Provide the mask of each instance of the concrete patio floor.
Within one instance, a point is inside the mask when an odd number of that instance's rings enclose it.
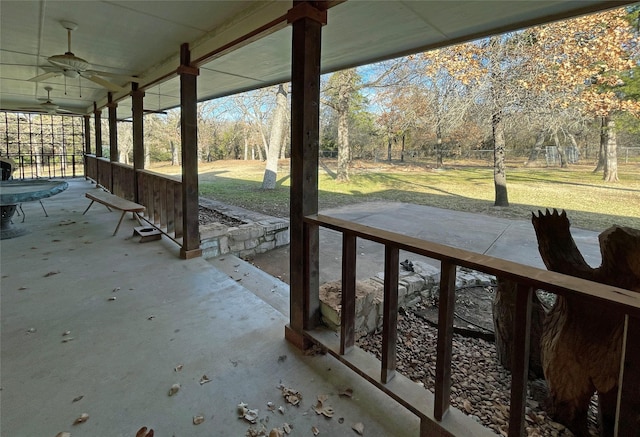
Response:
[[[95,203],[86,215],[81,214],[89,203],[83,194],[95,185],[75,178],[67,191],[43,201],[50,217],[45,217],[39,203],[25,204],[26,220],[22,225],[18,216],[13,221],[29,230],[28,235],[1,241],[1,280],[0,435],[9,437],[54,436],[63,430],[78,436],[133,436],[141,426],[153,427],[156,436],[244,436],[250,424],[237,418],[237,404],[243,402],[259,410],[259,418],[269,430],[289,422],[293,428],[292,436],[312,436],[312,426],[318,427],[321,436],[353,436],[352,424],[363,422],[366,436],[418,436],[419,419],[328,355],[305,356],[284,340],[287,306],[282,294],[289,288],[265,273],[261,293],[274,296],[270,305],[204,259],[180,260],[176,244],[168,240],[140,243],[131,235],[135,222],[127,216],[117,236],[111,236],[120,214]],[[280,384],[297,390],[304,396],[299,408],[286,404],[278,388]],[[328,403],[336,412],[329,420],[312,411],[318,395],[329,395]],[[267,401],[286,408],[284,414],[267,410]],[[169,398],[168,391],[175,382],[182,386],[179,392]],[[84,423],[73,425],[75,419],[85,412],[90,418]],[[353,398],[338,396],[346,388],[353,388]],[[204,424],[193,425],[195,415],[204,415]],[[211,382],[199,384],[204,374]]]

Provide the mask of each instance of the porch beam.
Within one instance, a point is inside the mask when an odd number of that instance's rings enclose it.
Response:
[[[113,95],[110,91],[108,94],[108,102],[107,106],[108,108],[109,130],[110,152],[110,162],[118,162],[118,154],[117,131],[117,103],[113,101]]]
[[[190,52],[188,43],[183,43],[180,48],[180,65],[177,71],[180,77],[181,138],[182,176],[183,241],[180,253],[183,260],[201,256],[198,216],[198,195],[199,191],[198,178],[198,166],[197,153],[198,149],[197,134],[197,77],[199,73],[199,69],[192,66],[190,60]]]
[[[308,345],[303,336],[303,330],[315,328],[320,321],[319,284],[319,226],[305,226],[303,219],[306,215],[316,214],[318,210],[318,165],[319,143],[320,75],[321,34],[322,23],[307,15],[296,15],[296,19],[289,21],[292,25],[291,122],[291,164],[290,223],[290,322],[285,331],[286,338],[300,348],[304,348]],[[308,2],[294,1],[294,9],[300,4]]]
[[[354,348],[355,342],[355,319],[356,311],[355,307],[356,295],[356,236],[348,232],[344,232],[342,246],[342,270],[341,293],[341,325],[340,348],[340,354],[344,355]]]
[[[132,127],[133,143],[133,157],[134,179],[134,188],[135,202],[139,202],[140,196],[138,188],[138,183],[137,170],[144,169],[144,160],[145,156],[144,143],[144,112],[143,103],[145,92],[138,89],[138,84],[133,82],[131,95],[132,101],[132,117],[133,123]]]
[[[102,111],[98,109],[96,104],[94,101],[94,123],[96,151],[96,157],[103,157],[102,140],[101,119],[101,115]]]
[[[640,343],[638,340],[640,337],[640,318],[627,315],[625,318],[625,323],[623,341],[623,352],[621,362],[621,368],[618,398],[618,406],[615,430],[615,436],[624,436],[640,430]]]
[[[85,154],[91,154],[91,146],[90,125],[90,115],[84,115],[83,118],[84,122],[84,126],[85,148]]]

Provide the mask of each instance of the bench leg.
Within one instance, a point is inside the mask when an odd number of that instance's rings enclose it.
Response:
[[[89,210],[92,205],[93,205],[94,201],[92,200],[88,207],[86,209],[83,213],[82,215],[85,215],[88,210]]]
[[[118,231],[122,221],[126,213],[126,211],[123,211],[118,223],[114,232],[113,235],[114,236],[116,235]]]
[[[45,208],[41,200],[39,202],[44,212],[46,217],[49,217]]]

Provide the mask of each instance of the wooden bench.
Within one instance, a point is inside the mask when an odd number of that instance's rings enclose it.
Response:
[[[95,201],[106,206],[109,211],[113,208],[122,211],[122,214],[113,234],[114,237],[117,233],[124,217],[127,212],[131,212],[133,214],[140,220],[139,213],[142,213],[146,210],[144,206],[117,196],[98,188],[89,192],[84,195],[92,201],[83,213],[83,216],[90,208]]]

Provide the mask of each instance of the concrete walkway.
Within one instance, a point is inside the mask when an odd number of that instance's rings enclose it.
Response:
[[[412,204],[389,202],[368,202],[332,209],[322,210],[321,214],[355,222],[365,225],[508,260],[544,269],[544,265],[538,251],[537,241],[531,221],[504,219],[485,215],[454,211]],[[320,235],[320,284],[341,279],[341,262],[342,238],[339,232],[321,228]],[[358,238],[357,245],[357,279],[366,279],[383,271],[384,247],[380,244]],[[255,256],[253,262],[262,269],[288,282],[289,266],[289,247]],[[601,258],[597,232],[573,228],[571,232],[586,261],[593,267],[600,266]],[[439,261],[401,251],[399,259],[420,260],[439,268]],[[233,277],[235,272],[212,260],[217,265]]]

